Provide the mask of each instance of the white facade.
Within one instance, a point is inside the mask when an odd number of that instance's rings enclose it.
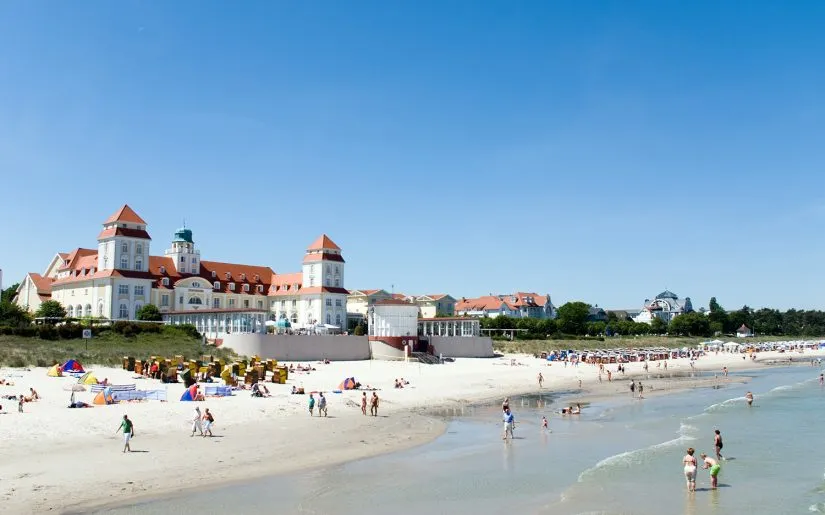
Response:
[[[173,323],[195,323],[198,329],[218,337],[220,332],[247,332],[262,331],[266,320],[289,319],[293,328],[308,329],[323,324],[345,327],[347,291],[343,288],[345,263],[339,247],[324,234],[306,250],[302,272],[289,274],[275,274],[270,267],[202,261],[189,228],[178,229],[163,256],[151,256],[147,224],[128,206],[124,206],[103,224],[96,250],[79,248],[70,253],[56,255],[46,272],[51,298],[61,303],[70,317],[95,317],[117,320],[135,319],[138,311],[146,304],[155,304],[167,320]],[[31,305],[31,296],[18,293],[19,301]]]
[[[370,319],[369,328],[369,336],[378,337],[397,337],[418,336],[418,306],[401,301],[382,301],[373,306],[369,314]]]

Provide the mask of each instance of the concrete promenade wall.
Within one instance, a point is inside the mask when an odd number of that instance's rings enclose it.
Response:
[[[223,336],[223,346],[233,349],[237,354],[245,356],[257,355],[265,359],[276,359],[280,361],[317,361],[326,359],[336,361],[370,360],[370,346],[367,336],[320,335],[292,335],[256,334],[232,334]]]
[[[390,360],[398,358],[402,358],[405,356],[404,351],[395,348],[380,341],[369,341],[369,343],[373,359],[380,360]]]
[[[433,336],[429,338],[430,343],[434,348],[434,353],[437,357],[440,354],[446,357],[494,357],[492,339],[488,337],[447,337]]]

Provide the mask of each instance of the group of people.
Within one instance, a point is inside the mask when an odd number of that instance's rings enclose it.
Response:
[[[327,415],[327,400],[323,393],[324,392],[320,392],[317,404],[319,417],[322,415],[326,417]],[[314,412],[316,401],[313,394],[310,393],[308,401],[308,407],[310,416],[314,416]]]
[[[377,416],[378,412],[379,402],[379,398],[374,390],[372,396],[369,401],[369,410],[371,416]],[[368,401],[367,397],[366,392],[363,391],[361,401],[361,410],[363,415],[367,416],[367,409]]]
[[[721,470],[721,466],[719,462],[723,459],[721,452],[723,445],[721,434],[718,428],[715,432],[714,445],[716,453],[716,458],[711,457],[704,453],[700,453],[700,457],[703,461],[703,469],[709,470],[711,484],[711,488],[715,490],[718,486],[718,476]],[[684,473],[688,490],[691,492],[696,492],[696,478],[698,467],[697,459],[694,455],[696,450],[692,447],[687,449],[687,454],[683,457]]]
[[[395,379],[395,381],[394,388],[399,389],[406,387],[405,386],[405,385],[409,385],[409,381],[406,381],[403,377],[399,379]]]
[[[639,399],[643,399],[644,386],[641,381],[635,383],[635,380],[631,380],[629,387],[632,396],[634,396],[636,391],[638,391]]]

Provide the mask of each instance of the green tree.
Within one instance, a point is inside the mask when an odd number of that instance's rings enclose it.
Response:
[[[605,322],[598,321],[594,322],[586,322],[586,334],[592,336],[599,336],[605,334],[605,332],[607,325]]]
[[[0,303],[7,302],[11,303],[13,299],[20,284],[16,283],[5,289],[0,292]]]
[[[359,323],[355,328],[354,331],[354,335],[357,336],[364,336],[365,332],[365,328],[363,324]]]
[[[753,330],[753,310],[746,305],[739,310],[729,313],[729,324],[726,330],[731,333],[735,332],[740,327],[744,324]]]
[[[559,329],[565,334],[578,335],[583,335],[586,331],[586,325],[590,310],[590,305],[585,302],[569,302],[558,308],[558,317],[557,317]]]
[[[162,316],[159,310],[156,305],[150,304],[143,305],[137,312],[136,317],[137,319],[143,321],[162,321]]]
[[[60,319],[66,317],[66,311],[58,301],[52,300],[48,300],[43,302],[35,313],[35,318]]]
[[[658,317],[654,317],[651,322],[650,327],[650,334],[656,334],[660,335],[666,333],[668,329],[667,325],[662,319]]]
[[[0,326],[16,327],[27,326],[30,322],[30,317],[28,313],[16,304],[5,301],[0,303]]]
[[[717,301],[716,297],[711,297],[709,304],[709,310],[708,319],[711,324],[718,328],[720,326],[723,328],[718,331],[722,332],[735,330],[735,328],[731,329],[731,324],[728,314]]]
[[[691,312],[680,315],[673,318],[668,326],[668,333],[671,334],[687,336],[709,336],[711,331],[709,319],[701,313],[695,312]]]

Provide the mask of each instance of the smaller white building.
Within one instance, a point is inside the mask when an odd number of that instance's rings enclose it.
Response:
[[[748,327],[744,324],[742,324],[737,330],[736,334],[738,338],[748,338],[753,336],[753,331]]]

